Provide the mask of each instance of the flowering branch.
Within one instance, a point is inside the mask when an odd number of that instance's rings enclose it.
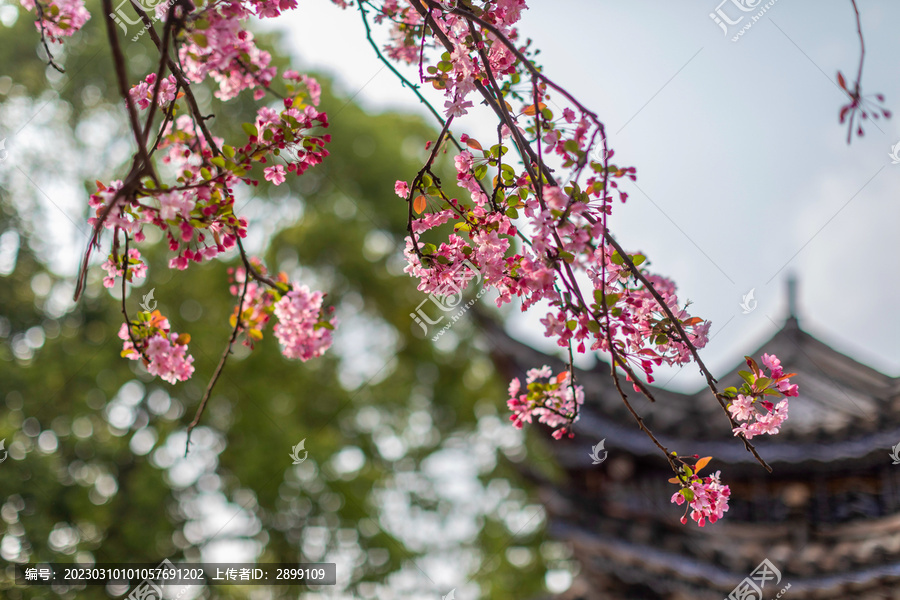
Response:
[[[528,371],[524,384],[515,378],[510,384],[508,405],[517,428],[536,419],[552,428],[554,438],[571,437],[585,394],[575,380],[574,353],[609,352],[615,389],[640,428],[665,455],[680,489],[672,502],[688,502],[699,525],[717,520],[727,508],[728,490],[715,475],[701,479],[697,474],[708,459],[690,462],[662,445],[631,404],[620,377],[653,403],[653,368],[695,362],[729,420],[733,433],[766,469],[771,470],[748,440],[757,435],[776,433],[787,414],[787,399],[775,405],[767,397],[797,395],[775,356],[762,355],[763,369],[749,358],[743,387],[722,390],[698,353],[707,344],[710,322],[689,314],[672,281],[649,271],[647,256],[624,250],[607,227],[615,198],[626,202],[625,182],[636,179],[636,169],[617,165],[601,119],[542,71],[529,41],[522,42],[515,26],[526,6],[524,0],[458,2],[454,0],[360,0],[357,4],[369,43],[380,60],[424,103],[442,126],[427,158],[410,184],[398,180],[394,190],[407,204],[406,272],[419,279],[418,290],[443,296],[461,291],[473,278],[498,291],[497,306],[519,299],[523,311],[543,302],[551,308],[542,320],[546,334],[568,353],[567,369],[554,375],[548,367]],[[271,274],[244,250],[249,221],[235,214],[235,186],[258,186],[260,177],[277,186],[321,163],[328,155],[327,114],[317,109],[321,89],[314,79],[291,70],[279,71],[243,24],[249,17],[274,18],[296,6],[294,1],[240,0],[199,4],[178,0],[159,9],[154,20],[133,0],[131,4],[159,53],[154,70],[131,82],[114,19],[105,19],[117,85],[137,147],[123,181],[99,182],[90,198],[92,234],[82,260],[74,298],[83,292],[89,259],[105,228],[113,231],[104,284],[110,288],[122,276],[123,357],[142,361],[150,373],[174,384],[193,376],[188,334],[176,334],[160,311],[143,311],[131,322],[125,307],[126,282],[147,272],[137,248],[147,227],[159,229],[173,254],[168,268],[182,270],[235,249],[243,266],[230,269],[230,292],[239,299],[230,320],[231,335],[188,429],[186,451],[239,335],[251,350],[270,319],[284,357],[304,361],[320,356],[332,343],[333,308],[323,308],[325,294],[288,279],[287,273]],[[215,136],[192,91],[192,85],[211,80],[218,86],[215,96],[224,103],[247,91],[259,103],[254,121],[242,124],[244,138],[227,140]],[[82,0],[48,0],[47,6],[19,0],[38,14],[38,28],[52,40],[73,34],[89,17]],[[472,92],[497,116],[496,143],[483,146],[478,139],[449,130],[473,108]],[[399,62],[418,66],[420,84],[427,81],[446,96],[442,115],[394,65]],[[453,144],[458,196],[435,175],[434,162]],[[851,132],[857,108],[867,118],[859,91],[865,50],[858,11],[853,0],[862,50],[857,85],[841,117],[850,112]],[[368,13],[391,28],[391,41],[382,49],[373,41]],[[453,230],[441,241],[435,230],[453,221]],[[565,104],[558,115],[546,105],[554,98]],[[118,252],[120,230],[125,239],[124,254]],[[165,15],[161,36],[153,24]],[[112,13],[111,0],[103,0],[104,13]],[[512,149],[519,161],[503,158]]]
[[[838,86],[850,97],[850,102],[842,107],[839,114],[840,123],[844,123],[849,113],[847,143],[851,143],[854,130],[854,121],[860,113],[856,125],[856,134],[861,138],[864,134],[862,122],[870,117],[876,121],[881,117],[888,119],[892,116],[891,111],[876,105],[862,96],[861,87],[861,81],[866,51],[861,24],[861,19],[856,0],[850,0],[855,15],[856,27],[860,45],[860,56],[855,83],[852,90],[848,88],[844,75],[839,70],[837,76]],[[883,104],[885,100],[884,94],[876,94],[874,97],[877,102]]]

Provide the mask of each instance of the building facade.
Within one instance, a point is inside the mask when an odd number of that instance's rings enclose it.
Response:
[[[900,444],[900,378],[889,377],[845,355],[803,331],[792,309],[781,330],[750,356],[774,352],[800,385],[800,397],[790,399],[790,414],[778,435],[755,437],[752,443],[774,470],[770,475],[731,433],[728,419],[707,388],[693,395],[654,389],[655,405],[632,393],[629,398],[663,445],[681,453],[715,457],[704,473],[719,470],[732,491],[726,518],[703,528],[678,521],[685,510],[669,502],[678,487],[666,481],[674,475],[658,449],[640,430],[613,387],[608,364],[577,373],[578,383],[584,386],[586,399],[573,439],[548,444],[564,476],[563,484],[525,470],[537,482],[548,513],[551,536],[571,544],[582,569],[565,600],[715,600],[824,599],[900,600],[900,458],[892,460],[892,448]],[[547,363],[560,368],[562,363],[518,342],[495,327],[488,332],[497,365],[509,375],[521,377],[525,369]],[[593,464],[591,448],[603,439],[608,458],[598,465]],[[736,369],[719,379],[720,388],[741,384]]]

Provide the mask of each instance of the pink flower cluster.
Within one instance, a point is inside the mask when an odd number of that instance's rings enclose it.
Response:
[[[155,72],[146,76],[145,80],[132,87],[129,93],[130,98],[138,107],[141,110],[148,108],[153,98],[153,93],[156,87],[157,76]],[[155,102],[160,106],[164,106],[176,99],[177,82],[174,75],[170,75],[161,81],[159,91]]]
[[[51,0],[45,3],[38,0],[19,0],[21,5],[27,10],[36,12],[38,18],[34,23],[39,32],[42,28],[50,41],[60,41],[62,37],[70,36],[82,28],[90,16],[83,0]]]
[[[147,266],[142,260],[140,252],[136,249],[130,248],[126,257],[121,257],[111,254],[102,266],[103,269],[107,271],[107,276],[103,280],[104,287],[109,288],[114,286],[116,277],[122,277],[125,273],[125,267],[127,263],[128,273],[126,278],[130,283],[134,277],[141,278],[146,276]]]
[[[438,89],[444,89],[446,98],[445,107],[447,116],[464,116],[474,103],[466,98],[475,89],[477,80],[487,80],[481,53],[473,49],[467,39],[470,34],[466,19],[447,10],[432,7],[427,20],[413,7],[394,0],[385,0],[375,18],[376,23],[388,20],[393,23],[390,35],[392,40],[385,47],[386,54],[393,60],[413,64],[428,52],[425,63],[434,63],[427,67],[428,79]],[[497,28],[500,34],[510,40],[516,40],[519,34],[513,26],[520,18],[521,12],[526,6],[525,0],[502,0],[498,2],[486,2],[477,9],[480,18]],[[506,75],[515,72],[516,57],[495,33],[484,31],[480,49],[494,73]],[[438,52],[439,57],[431,57],[436,46],[433,34],[423,35],[425,25],[431,28],[438,27],[443,40],[449,41],[455,49],[451,52]],[[343,0],[332,0],[339,6],[346,7],[351,4]],[[446,9],[452,9],[456,4],[448,2]]]
[[[248,275],[244,267],[235,268],[229,268],[228,272],[232,276],[230,290],[231,294],[239,297],[242,293],[246,282],[246,294],[242,303],[240,316],[236,305],[230,320],[231,327],[238,327],[238,318],[241,324],[238,330],[246,332],[247,336],[243,341],[243,345],[253,348],[253,343],[263,338],[263,331],[273,312],[277,291],[266,286],[251,277],[247,282]],[[251,263],[258,273],[265,275],[267,270],[258,259],[252,258]],[[286,273],[279,273],[278,283],[287,284],[287,277]]]
[[[322,316],[322,302],[325,295],[320,291],[311,292],[307,286],[295,284],[294,289],[288,292],[274,305],[274,312],[278,322],[272,330],[282,346],[282,352],[285,357],[305,361],[322,355],[332,344],[331,330],[336,326],[336,318],[328,319]]]
[[[185,42],[178,51],[187,77],[194,82],[201,82],[211,76],[220,86],[215,96],[223,100],[230,100],[246,89],[254,89],[254,99],[260,100],[278,71],[271,64],[271,54],[256,47],[253,35],[242,26],[241,22],[256,13],[261,17],[276,16],[283,9],[296,7],[296,0],[264,1],[260,0],[247,6],[237,1],[221,3],[208,3],[204,9],[192,16],[195,29],[187,33]],[[202,22],[203,28],[197,27]]]
[[[763,354],[761,360],[767,372],[759,367],[757,363],[748,357],[746,359],[751,371],[740,373],[745,382],[740,390],[733,388],[726,389],[726,394],[733,398],[732,402],[728,405],[728,409],[735,421],[744,422],[733,430],[735,436],[742,434],[748,439],[763,434],[778,434],[781,424],[788,418],[788,400],[782,400],[776,405],[764,398],[768,396],[778,396],[795,397],[799,395],[798,386],[789,382],[793,373],[785,374],[778,358],[773,355]]]
[[[517,378],[513,379],[509,386],[509,399],[506,404],[513,413],[510,418],[516,428],[521,429],[525,423],[531,423],[534,418],[554,429],[552,435],[556,440],[566,435],[573,437],[569,426],[577,417],[578,409],[585,399],[582,386],[572,385],[570,373],[566,370],[554,376],[550,367],[545,365],[540,369],[531,369],[526,374],[526,388],[523,393],[521,381]],[[544,378],[548,381],[538,381]]]
[[[122,324],[118,337],[124,341],[122,356],[134,360],[142,360],[150,374],[157,376],[171,384],[189,379],[194,371],[193,363],[194,359],[188,352],[189,335],[171,332],[168,320],[156,310],[149,314],[139,313],[137,321]],[[137,346],[132,342],[132,336],[137,344]],[[129,326],[132,332],[129,336]]]
[[[712,524],[722,517],[728,509],[728,500],[730,496],[730,488],[720,482],[720,470],[714,474],[702,479],[694,473],[688,485],[671,496],[671,501],[679,506],[688,501],[685,514],[681,519],[682,524],[687,524],[687,510],[691,511],[690,517],[701,527],[705,526],[707,520]]]

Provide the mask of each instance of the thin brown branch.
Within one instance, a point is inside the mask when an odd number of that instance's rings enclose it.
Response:
[[[210,398],[213,390],[220,376],[224,369],[228,356],[232,353],[232,349],[241,328],[243,308],[250,279],[249,273],[245,273],[243,289],[239,299],[237,310],[236,321],[231,336],[215,370],[208,384],[194,418],[188,426],[186,434],[185,458],[188,455],[192,431],[199,423]]]
[[[253,266],[244,249],[237,231],[234,231],[234,233],[242,260],[249,275],[258,281],[278,290],[283,291],[286,284],[280,284],[268,277],[262,274]]]
[[[42,43],[48,58],[48,64],[61,73],[65,73],[65,70],[55,62],[54,58],[50,50],[46,37],[46,32],[44,26],[44,6],[37,0],[33,3],[35,4],[37,16],[36,22],[38,23],[40,30]]]
[[[137,351],[145,362],[145,365],[149,365],[150,360],[142,348],[138,343],[133,334],[131,322],[127,312],[126,301],[126,285],[129,267],[128,262],[129,238],[126,232],[125,237],[123,260],[123,268],[121,294],[121,307],[129,337],[135,351]],[[115,239],[118,240],[118,228],[115,229]],[[114,259],[118,262],[118,256],[114,249]]]

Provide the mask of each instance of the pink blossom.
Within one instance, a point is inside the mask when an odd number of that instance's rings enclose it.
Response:
[[[264,169],[264,176],[266,180],[273,182],[276,186],[282,184],[286,179],[284,172],[284,167],[281,165],[275,165]]]
[[[544,188],[543,192],[544,200],[549,207],[556,210],[563,211],[568,203],[568,199],[561,188],[554,186],[549,186]]]
[[[449,100],[445,102],[446,115],[449,117],[459,117],[467,114],[468,113],[467,109],[473,107],[473,103],[470,101],[465,101],[463,97],[458,97],[453,100]]]
[[[752,405],[753,401],[752,399],[743,395],[738,395],[729,408],[729,410],[734,418],[740,421],[749,419],[754,412]]]
[[[398,179],[395,183],[394,192],[400,197],[404,199],[408,198],[409,190],[407,182]]]

